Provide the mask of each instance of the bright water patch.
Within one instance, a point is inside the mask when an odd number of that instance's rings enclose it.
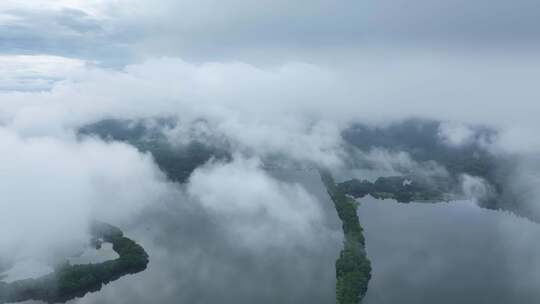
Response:
[[[9,283],[20,280],[33,278],[37,278],[50,273],[54,271],[53,267],[41,261],[34,259],[25,259],[15,263],[11,268],[0,274],[0,280],[6,283]]]
[[[72,265],[83,264],[95,264],[102,263],[106,261],[113,260],[119,258],[119,255],[114,251],[111,243],[102,243],[100,250],[92,247],[88,247],[80,256],[69,258],[68,260]]]
[[[0,281],[7,283],[10,283],[15,281],[34,278],[38,278],[51,273],[54,272],[53,262],[47,262],[39,259],[27,258],[16,262],[12,266],[0,273]],[[73,265],[82,264],[96,264],[119,258],[119,256],[113,249],[112,244],[108,243],[103,243],[100,249],[96,249],[88,246],[85,251],[79,256],[68,258],[69,263]]]

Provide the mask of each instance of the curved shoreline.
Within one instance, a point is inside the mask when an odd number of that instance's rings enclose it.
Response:
[[[112,243],[114,251],[120,256],[116,259],[97,264],[76,265],[64,264],[56,267],[53,273],[38,278],[21,280],[10,283],[0,283],[0,303],[17,302],[32,300],[39,300],[49,303],[58,303],[85,296],[87,293],[99,291],[103,285],[116,280],[127,274],[133,274],[145,270],[149,261],[149,257],[144,248],[132,240],[124,236],[122,231],[117,227],[101,222],[96,221],[91,224],[90,233],[93,238],[102,239],[106,242]]]

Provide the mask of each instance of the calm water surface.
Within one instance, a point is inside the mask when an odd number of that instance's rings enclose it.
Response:
[[[510,303],[527,304],[540,303],[540,226],[529,221],[507,213],[482,209],[467,201],[433,204],[400,204],[390,200],[382,201],[369,198],[363,200],[358,212],[366,234],[368,254],[373,264],[373,274],[365,304],[472,303],[497,303],[506,304]]]
[[[246,248],[226,234],[222,222],[197,205],[178,196],[151,208],[131,223],[122,225],[125,234],[142,244],[151,256],[149,268],[141,273],[123,278],[104,287],[101,291],[69,303],[74,304],[95,304],[108,303],[123,304],[174,303],[206,304],[299,303],[322,304],[335,303],[335,273],[334,264],[342,245],[341,225],[317,173],[274,171],[272,175],[285,181],[298,183],[316,197],[316,201],[325,216],[320,228],[312,231],[311,241],[302,241],[261,248]],[[482,209],[468,201],[436,204],[400,204],[390,200],[383,201],[368,198],[360,200],[359,217],[365,230],[368,254],[373,264],[373,278],[364,304],[472,303],[532,304],[540,303],[540,226],[510,214]]]
[[[206,211],[199,204],[193,204],[181,197],[173,198],[162,204],[151,208],[129,225],[120,225],[126,235],[140,243],[150,254],[150,263],[147,271],[124,277],[106,286],[99,292],[88,295],[82,299],[70,301],[71,304],[101,304],[105,303],[124,304],[173,303],[206,304],[210,303],[231,304],[254,304],[299,303],[322,304],[334,303],[335,294],[335,276],[334,263],[342,245],[341,225],[334,209],[316,172],[285,172],[275,171],[272,175],[285,181],[298,183],[316,197],[315,202],[323,212],[323,222],[311,231],[309,239],[275,244],[271,242],[272,235],[268,235],[268,244],[260,248],[247,248],[228,235],[222,221]]]

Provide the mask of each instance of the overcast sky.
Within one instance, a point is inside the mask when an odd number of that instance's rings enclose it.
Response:
[[[100,72],[129,71],[129,66],[135,65],[137,69],[147,69],[148,63],[164,57],[195,65],[190,71],[202,65],[217,62],[229,68],[221,73],[250,78],[249,72],[259,68],[259,74],[270,74],[295,64],[307,64],[325,78],[316,80],[326,86],[324,100],[311,101],[317,87],[297,93],[296,103],[307,104],[302,111],[319,112],[321,104],[339,103],[343,112],[360,111],[352,108],[356,103],[383,118],[393,109],[405,116],[432,116],[471,123],[507,124],[509,109],[525,109],[517,116],[534,116],[539,113],[536,99],[540,96],[533,79],[538,77],[540,25],[540,2],[532,0],[481,0],[477,1],[449,0],[309,1],[252,1],[242,0],[216,1],[210,0],[196,1],[94,0],[28,1],[4,0],[0,5],[0,91],[33,91],[52,90],[60,80],[86,79],[90,69],[106,69]],[[166,65],[154,67],[154,82],[168,82],[170,87],[186,86],[180,93],[206,88],[195,88],[172,78],[187,73]],[[311,82],[311,72],[288,80],[290,88]],[[488,116],[480,107],[489,105],[494,107]],[[270,87],[277,84],[262,78],[261,83]],[[222,78],[210,71],[206,77]],[[220,103],[219,96],[213,96],[212,103]],[[240,86],[237,81],[226,79],[234,86]],[[276,75],[277,81],[285,82],[281,76]],[[456,109],[449,111],[439,110],[448,107]],[[460,111],[465,106],[472,111]],[[260,103],[257,99],[245,102]],[[295,66],[288,70],[300,70]],[[340,96],[335,92],[347,92]]]
[[[540,35],[540,4],[533,0],[481,0],[477,1],[455,0],[420,0],[411,2],[404,0],[332,1],[326,0],[304,1],[259,1],[235,0],[225,1],[121,0],[107,1],[63,0],[59,1],[37,0],[22,1],[6,0],[0,4],[0,52],[12,54],[43,54],[85,59],[108,65],[125,64],[143,58],[166,55],[201,61],[210,60],[250,60],[262,62],[272,62],[278,60],[300,60],[340,49],[359,49],[380,45],[419,47],[468,48],[485,47],[503,49],[521,48],[535,46]]]
[[[316,232],[311,225],[321,217],[319,208],[303,213],[314,199],[300,186],[279,182],[261,168],[261,158],[278,155],[300,162],[336,167],[342,165],[343,143],[339,132],[354,122],[386,124],[412,117],[430,118],[445,121],[444,138],[460,143],[469,125],[483,124],[500,132],[492,150],[525,154],[540,153],[540,91],[537,83],[540,78],[540,2],[536,0],[287,0],[24,0],[0,0],[0,186],[0,196],[17,199],[0,201],[0,219],[10,219],[3,210],[16,210],[20,216],[10,218],[14,228],[29,209],[48,216],[32,230],[38,233],[44,225],[50,239],[60,231],[81,231],[84,227],[76,224],[108,206],[118,206],[107,214],[113,222],[122,223],[125,208],[137,213],[149,204],[159,203],[163,197],[184,190],[170,184],[151,159],[128,145],[91,139],[80,140],[74,135],[80,126],[106,118],[179,117],[181,127],[203,119],[206,131],[232,142],[234,161],[229,164],[212,163],[200,168],[188,183],[189,195],[205,209],[223,216],[269,210],[269,230],[277,223],[297,223],[289,229],[301,236]],[[205,190],[228,181],[240,189],[243,181],[229,179],[232,174],[254,182],[250,187],[283,203],[275,205],[259,199],[256,193],[227,197],[233,204],[224,208],[215,202],[226,190],[209,193]],[[0,234],[0,247],[17,247],[17,239]],[[55,221],[56,209],[75,215],[65,221]],[[181,141],[186,132],[171,129],[170,140]],[[53,178],[34,169],[47,162]],[[45,180],[51,181],[26,193],[25,188]],[[234,225],[244,222],[237,220],[228,229],[251,229]],[[116,189],[131,189],[122,196]],[[2,180],[13,180],[17,187]],[[73,213],[62,206],[73,207]]]

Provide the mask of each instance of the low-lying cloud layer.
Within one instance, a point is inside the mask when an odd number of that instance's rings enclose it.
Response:
[[[231,163],[210,163],[196,170],[190,179],[187,191],[189,195],[222,222],[233,239],[237,240],[238,245],[253,249],[261,250],[281,244],[288,244],[298,242],[309,243],[315,236],[314,231],[322,229],[323,225],[323,214],[314,197],[307,192],[300,184],[291,184],[276,180],[261,168],[260,162],[254,159],[243,159],[239,155]]]
[[[438,145],[455,154],[472,146],[495,158],[503,168],[494,174],[512,198],[522,195],[531,213],[537,212],[536,169],[540,124],[540,93],[537,88],[540,71],[537,40],[539,36],[539,4],[534,0],[502,1],[388,1],[313,1],[309,3],[233,0],[217,4],[212,1],[38,0],[26,2],[7,0],[0,3],[0,152],[0,222],[5,223],[0,236],[0,258],[15,259],[30,255],[38,255],[69,240],[84,238],[87,221],[95,217],[129,227],[143,213],[183,202],[202,211],[197,216],[219,226],[226,239],[219,251],[236,241],[256,256],[253,247],[291,250],[299,239],[305,249],[317,239],[325,214],[306,187],[271,174],[269,167],[304,168],[328,167],[346,177],[379,174],[388,175],[412,172],[429,176],[447,176],[455,173],[439,162],[414,159],[414,148],[374,146],[363,150],[347,141],[344,131],[356,124],[382,129],[415,117],[443,122],[433,134]],[[155,144],[150,139],[136,146],[79,132],[82,127],[107,119],[130,119],[149,122],[167,118],[174,122],[153,125],[171,146],[187,146],[194,141],[224,150],[231,158],[213,159],[188,173],[185,185],[168,180],[144,145]],[[463,192],[471,197],[489,196],[497,187],[474,175],[457,175]]]
[[[35,135],[56,133],[104,118],[129,118],[176,115],[183,121],[206,120],[215,130],[245,146],[264,152],[278,153],[283,151],[298,157],[312,157],[325,162],[336,161],[327,157],[340,143],[336,137],[342,129],[352,122],[383,123],[414,117],[430,118],[458,124],[481,124],[499,130],[498,147],[505,150],[533,152],[540,149],[540,142],[532,136],[539,127],[536,117],[540,110],[536,100],[539,96],[533,80],[538,78],[540,69],[524,57],[508,63],[504,57],[490,56],[479,58],[426,54],[422,58],[417,55],[396,55],[391,62],[382,58],[368,55],[354,63],[351,68],[332,68],[310,64],[291,63],[272,68],[264,68],[242,63],[216,63],[194,64],[177,59],[161,59],[130,66],[121,71],[92,68],[84,70],[55,85],[50,92],[2,92],[0,120],[23,134]]]
[[[81,142],[65,141],[50,137],[32,138],[23,138],[11,131],[0,128],[0,169],[1,175],[0,192],[3,199],[0,205],[0,217],[3,227],[0,237],[0,259],[15,260],[22,258],[50,258],[56,249],[67,247],[74,241],[78,244],[87,242],[89,221],[96,218],[122,223],[127,221],[148,205],[156,202],[169,191],[169,185],[164,176],[154,164],[150,156],[140,154],[132,147],[117,143],[110,144],[93,140],[88,140]]]
[[[129,118],[176,117],[185,127],[203,121],[207,132],[228,141],[231,151],[260,158],[279,157],[313,166],[343,167],[346,159],[344,145],[340,132],[356,121],[378,126],[412,117],[422,117],[449,121],[440,132],[441,141],[455,146],[472,140],[468,124],[483,124],[496,130],[499,135],[488,148],[495,152],[528,154],[539,150],[540,141],[526,135],[538,129],[536,93],[532,80],[537,78],[537,70],[526,61],[520,59],[513,66],[492,67],[501,58],[493,57],[462,61],[455,57],[404,56],[391,63],[376,57],[366,57],[349,68],[333,68],[301,63],[291,63],[272,68],[264,68],[242,63],[213,63],[195,64],[172,58],[164,58],[128,66],[121,71],[96,68],[83,68],[44,92],[1,92],[0,119],[7,133],[23,143],[46,142],[46,153],[59,149],[73,149],[75,156],[52,153],[50,157],[59,163],[51,167],[66,168],[84,174],[101,174],[97,184],[103,187],[94,194],[73,198],[81,207],[68,206],[79,213],[88,208],[99,209],[103,202],[131,200],[135,210],[139,201],[152,201],[165,185],[155,179],[150,157],[120,145],[76,141],[74,135],[81,126],[107,118]],[[261,187],[268,191],[267,196],[283,201],[284,213],[297,212],[287,208],[287,201],[305,201],[304,195],[262,179]],[[201,196],[201,203],[211,206],[220,191],[205,193],[201,189],[218,184],[205,168],[194,175],[192,189]],[[90,158],[88,164],[79,168],[71,166],[69,157]],[[254,196],[237,197],[238,209],[249,207]],[[117,191],[129,188],[125,176],[140,178],[130,182],[138,185],[136,193]],[[41,158],[40,145],[29,145],[30,154]],[[390,157],[395,164],[407,159],[405,155],[397,153]],[[59,170],[65,180],[75,182],[72,173]],[[138,162],[146,171],[131,175],[129,170],[137,170]],[[26,162],[13,162],[24,173]],[[97,170],[120,174],[107,181],[107,174]],[[169,136],[193,136],[180,132],[169,132]],[[102,149],[101,153],[87,151],[92,145]],[[126,168],[121,167],[111,158],[124,160]],[[89,192],[82,183],[79,193]],[[58,210],[52,202],[46,209]],[[233,166],[243,166],[243,162],[233,162]],[[523,138],[512,136],[518,130]],[[438,170],[436,164],[429,170]],[[125,158],[122,153],[132,153]],[[36,164],[47,159],[37,159]]]

